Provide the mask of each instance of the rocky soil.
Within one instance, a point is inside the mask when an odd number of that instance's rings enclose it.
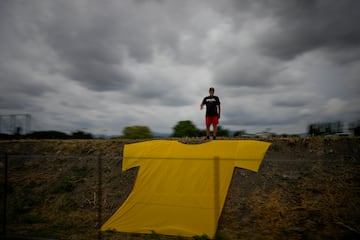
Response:
[[[217,239],[358,239],[360,235],[360,138],[305,138],[283,139],[261,139],[272,143],[257,173],[242,169],[235,169],[227,197],[218,226]],[[8,236],[20,236],[55,239],[110,239],[158,239],[169,240],[190,238],[166,236],[155,234],[138,234],[107,232],[98,233],[99,226],[107,220],[128,196],[136,179],[137,168],[121,173],[122,154],[123,146],[134,141],[116,140],[50,140],[44,141],[20,140],[18,141],[0,141],[0,181],[3,190],[4,182],[5,157],[8,161],[8,181],[6,194],[1,192],[1,226]],[[194,144],[202,143],[200,139],[180,139],[183,143]],[[3,202],[5,195],[7,200],[6,215],[5,220]]]

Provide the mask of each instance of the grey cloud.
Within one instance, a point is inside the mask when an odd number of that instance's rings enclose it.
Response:
[[[53,88],[42,82],[33,75],[28,73],[26,68],[23,67],[21,63],[19,65],[20,58],[19,60],[15,59],[7,58],[8,56],[0,56],[0,75],[2,95],[7,96],[16,94],[20,94],[26,97],[38,97],[47,92],[51,92],[55,91]]]
[[[25,102],[17,96],[0,96],[0,108],[4,110],[5,110],[24,109],[25,107],[29,102]]]
[[[175,4],[166,4],[160,1],[155,1],[135,3],[131,1],[110,1],[103,5],[103,11],[97,11],[97,4],[91,3],[83,6],[87,11],[74,7],[72,1],[47,4],[49,14],[37,20],[37,26],[44,36],[46,42],[56,53],[63,68],[59,68],[59,73],[79,82],[90,89],[100,91],[119,89],[124,89],[130,86],[134,80],[134,76],[126,69],[125,64],[132,61],[142,64],[152,62],[155,54],[163,54],[171,56],[175,59],[184,59],[179,49],[179,32],[185,23],[181,9],[170,16],[165,8],[173,9]],[[182,4],[178,4],[179,8],[183,8]],[[194,59],[191,55],[188,59]]]
[[[272,102],[274,106],[281,107],[287,107],[291,108],[296,107],[302,107],[306,106],[309,102],[311,100],[307,99],[308,100],[304,99],[288,96],[289,97],[285,99],[283,98],[278,98],[273,100]]]
[[[359,86],[358,82],[360,53],[358,20],[360,2],[345,0],[282,0],[201,0],[197,1],[131,0],[118,0],[95,1],[80,0],[46,1],[42,0],[24,1],[2,0],[0,4],[0,78],[1,82],[0,110],[5,113],[31,111],[44,127],[70,129],[109,129],[108,133],[134,123],[145,123],[162,129],[175,124],[180,117],[195,116],[194,121],[203,123],[202,113],[198,111],[199,102],[210,85],[214,86],[222,101],[223,111],[221,123],[224,127],[241,125],[263,129],[268,125],[291,125],[300,129],[308,122],[335,117],[350,119],[359,114],[358,100]]]
[[[111,34],[111,28],[114,24],[113,20],[105,15],[92,15],[88,16],[69,5],[61,2],[59,5],[63,11],[59,11],[59,9],[54,7],[50,8],[53,15],[45,22],[40,22],[39,27],[44,33],[46,43],[56,52],[59,57],[60,63],[66,67],[59,69],[59,73],[71,79],[76,81],[92,90],[98,91],[102,91],[126,88],[131,82],[132,78],[131,74],[122,67],[122,53]],[[89,8],[95,7],[90,4]]]
[[[191,100],[184,94],[179,94],[180,87],[174,81],[170,81],[160,77],[153,79],[142,79],[142,82],[135,87],[135,86],[127,91],[127,97],[126,101],[128,102],[151,105],[159,105],[176,107],[177,106],[183,106],[187,105],[192,104]]]
[[[5,94],[3,91],[2,94],[0,98],[0,109],[7,110],[9,110],[17,112],[23,112],[23,111],[31,113],[32,112],[37,112],[42,110],[42,107],[36,104],[36,96],[31,96],[23,93],[11,92],[7,93],[9,94]]]
[[[234,57],[232,60],[227,60],[223,61],[220,65],[214,68],[215,72],[215,80],[219,83],[226,86],[248,87],[257,88],[262,88],[271,86],[273,84],[271,79],[280,69],[277,62],[264,57],[256,56],[253,52],[252,56],[247,54]]]
[[[90,89],[96,91],[105,91],[125,89],[132,83],[132,77],[130,73],[124,69],[117,69],[113,66],[105,65],[101,63],[87,61],[83,63],[79,63],[70,66],[64,74],[71,79],[75,80]]]
[[[94,106],[87,104],[83,103],[75,102],[69,99],[65,99],[61,101],[60,100],[60,105],[65,107],[66,108],[79,109],[86,110],[90,110],[94,108]]]
[[[300,111],[303,107],[285,107],[273,106],[265,108],[254,105],[255,106],[248,106],[253,108],[240,107],[235,110],[233,107],[231,112],[226,112],[226,118],[221,119],[221,124],[229,125],[234,126],[245,126],[262,130],[273,127],[277,128],[281,128],[287,124],[291,124],[295,128],[298,123],[304,120],[304,114]],[[302,131],[306,132],[305,126]]]
[[[344,0],[340,1],[334,0],[317,0],[299,1],[295,0],[275,1],[268,1],[270,2],[261,1],[266,7],[267,16],[273,17],[276,21],[277,27],[264,32],[259,38],[258,43],[264,53],[284,59],[291,59],[305,52],[324,47],[336,50],[358,48],[360,40],[360,28],[355,24],[358,20],[360,16],[360,2],[355,0]]]
[[[29,78],[28,76],[24,75],[20,78],[19,77],[16,73],[5,76],[3,74],[1,84],[2,91],[4,95],[21,94],[24,96],[31,97],[38,97],[45,93],[46,92],[51,92],[56,91],[44,84],[39,83],[34,81],[32,81],[31,77]]]

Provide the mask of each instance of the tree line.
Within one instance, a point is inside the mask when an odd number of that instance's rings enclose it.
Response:
[[[345,135],[344,130],[345,128],[342,122],[336,121],[338,122],[327,122],[310,124],[308,127],[308,132],[306,133],[310,136]],[[173,133],[169,136],[178,138],[183,137],[202,137],[206,135],[205,130],[199,129],[189,120],[185,120],[183,121],[179,121],[173,128]],[[121,138],[128,139],[148,139],[154,137],[149,127],[145,126],[129,126],[124,128]],[[231,133],[231,131],[222,127],[223,126],[218,126],[217,136],[222,137],[236,137],[249,136],[245,130],[241,130]],[[360,136],[360,120],[353,122],[349,124],[348,130],[352,133],[353,136]],[[285,137],[290,136],[286,134],[279,135]],[[275,134],[269,133],[271,135]]]
[[[22,135],[20,130],[18,128],[14,134],[4,134],[0,133],[0,139],[94,139],[95,137],[90,133],[82,131],[77,131],[70,134],[58,131],[37,131]],[[308,125],[308,130],[307,134],[310,136],[345,135],[344,132],[345,127],[343,123],[339,121],[334,122],[325,122],[315,123]],[[202,137],[206,135],[204,129],[199,129],[189,120],[182,121],[179,121],[173,128],[173,133],[169,136],[178,138],[183,137]],[[116,138],[131,139],[149,139],[155,137],[149,127],[136,125],[137,126],[128,126],[124,128],[121,135]],[[217,136],[222,137],[237,137],[248,136],[245,130],[241,130],[233,132],[220,126],[218,126]],[[354,136],[360,136],[360,120],[349,123],[347,130]],[[282,134],[283,137],[289,135]]]
[[[69,134],[59,131],[49,130],[51,131],[36,131],[26,134],[20,134],[20,131],[17,131],[13,134],[8,134],[0,133],[0,139],[6,140],[17,139],[69,139],[94,139],[93,134],[82,131],[77,131],[70,134]]]

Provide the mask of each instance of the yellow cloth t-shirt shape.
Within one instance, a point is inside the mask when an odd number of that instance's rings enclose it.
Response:
[[[250,140],[220,140],[199,144],[185,144],[171,140],[155,140],[125,145],[123,157],[123,171],[133,167],[140,166],[134,188],[124,203],[106,223],[101,227],[101,231],[114,230],[122,232],[147,233],[155,232],[159,234],[182,236],[192,236],[205,234],[210,237],[214,237],[226,196],[232,177],[234,167],[240,167],[257,172],[270,143]]]

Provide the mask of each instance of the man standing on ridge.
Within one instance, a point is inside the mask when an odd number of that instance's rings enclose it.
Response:
[[[200,110],[202,110],[204,105],[206,105],[206,139],[209,139],[210,133],[210,125],[213,125],[213,137],[214,141],[216,139],[217,131],[217,127],[220,116],[220,111],[221,113],[220,106],[220,101],[218,96],[214,96],[215,89],[212,86],[209,90],[209,96],[204,97],[204,98],[200,105]]]

